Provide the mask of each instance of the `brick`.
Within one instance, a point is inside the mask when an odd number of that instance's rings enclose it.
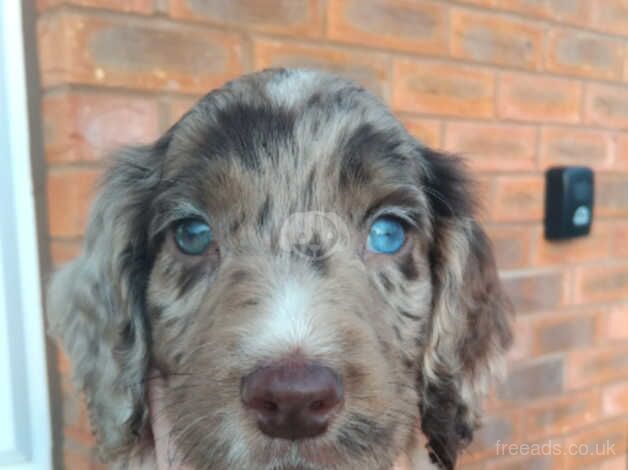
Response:
[[[56,240],[51,240],[50,245],[50,255],[53,266],[57,268],[77,257],[80,253],[82,244],[78,241]]]
[[[628,170],[628,133],[623,133],[618,136],[617,142],[617,151],[615,155],[615,159],[613,169],[624,172]]]
[[[530,257],[531,244],[532,234],[530,229],[525,226],[500,226],[494,225],[485,227],[492,244],[497,264],[500,269],[510,269],[523,267],[529,263]]]
[[[476,217],[480,223],[484,224],[488,223],[489,219],[488,209],[491,205],[494,199],[494,180],[492,177],[485,175],[476,175],[472,181],[473,185],[472,190],[474,194],[474,198],[478,209],[476,212]]]
[[[62,391],[68,387],[65,382],[70,382],[72,371],[72,364],[70,358],[65,352],[59,341],[53,340],[50,347],[49,361],[51,365],[59,375],[60,388]]]
[[[61,396],[59,400],[62,414],[61,421],[63,425],[64,443],[64,447],[68,447],[83,451],[87,455],[93,444],[89,442],[89,434],[86,432],[79,432],[79,424],[83,419],[83,404],[80,393],[76,389],[71,383],[70,379],[63,377],[61,381]],[[85,431],[88,426],[86,425],[82,427]]]
[[[42,11],[51,8],[63,5],[76,5],[84,7],[91,7],[111,10],[132,13],[149,14],[153,12],[153,0],[36,0],[37,10]]]
[[[484,7],[495,7],[497,4],[498,0],[459,0],[459,3],[461,3],[479,6]]]
[[[476,459],[484,456],[491,457],[495,455],[497,442],[516,442],[518,437],[519,418],[518,414],[512,413],[501,413],[498,415],[487,415],[482,417],[481,426],[478,430],[474,432],[473,440],[469,446],[465,449],[465,453],[468,451],[470,459]]]
[[[540,266],[552,266],[572,264],[582,262],[600,261],[608,260],[613,253],[611,251],[611,243],[613,232],[612,225],[606,222],[596,221],[593,225],[589,236],[576,238],[568,240],[552,241],[547,241],[544,236],[544,230],[540,227],[535,230],[535,247],[532,253],[532,264]]]
[[[519,444],[558,442],[565,454],[567,440],[592,442],[628,416],[628,295],[623,281],[628,278],[628,90],[628,46],[611,32],[622,19],[601,20],[603,2],[591,0],[387,0],[311,0],[248,2],[241,0],[36,0],[39,10],[49,9],[39,18],[41,70],[44,141],[49,171],[47,178],[50,259],[56,267],[79,254],[87,211],[104,154],[120,144],[150,141],[187,111],[203,93],[246,70],[285,65],[328,68],[357,80],[391,104],[410,133],[426,145],[460,154],[468,159],[486,209],[480,215],[493,245],[505,286],[517,309],[515,345],[508,354],[509,374],[505,383],[495,387],[473,446],[462,456],[460,468],[470,470],[562,470],[581,467],[590,470],[625,470],[626,455],[571,459],[562,455],[499,455],[495,441]],[[542,229],[544,189],[541,170],[552,165],[586,165],[596,170],[595,221],[591,235],[565,243],[546,243]],[[100,469],[80,393],[70,387],[68,358],[61,355],[55,365],[59,370],[61,421],[59,450],[64,468]],[[611,9],[628,3],[608,0]],[[525,70],[542,70],[548,74],[525,74]],[[624,84],[602,83],[623,78]],[[557,79],[549,74],[578,77]],[[579,31],[567,25],[586,26]]]
[[[101,174],[101,170],[93,169],[64,169],[49,172],[47,180],[47,193],[49,232],[53,237],[76,237],[82,235],[87,220],[90,203],[96,187],[96,183]]]
[[[500,124],[488,124],[468,122],[448,122],[446,125],[444,146],[447,151],[459,154],[466,158],[472,169],[480,171],[503,171],[534,170],[536,166],[536,128],[529,126],[506,125]]]
[[[621,300],[628,297],[628,263],[624,263],[605,265],[586,266],[581,267],[576,270],[575,300],[580,303],[587,302]]]
[[[504,383],[498,385],[497,389],[498,397],[502,400],[517,402],[526,402],[557,395],[561,393],[563,389],[563,362],[561,358],[553,357],[545,359],[538,360],[510,370]]]
[[[615,156],[615,148],[613,136],[610,132],[569,127],[545,126],[541,132],[540,163],[542,168],[557,165],[576,165],[589,166],[599,170],[607,170],[613,168]]]
[[[83,395],[77,388],[69,376],[62,376],[60,386],[61,398],[63,402],[63,406],[62,410],[63,414],[64,436],[67,438],[69,446],[77,446],[82,449],[91,450],[95,444],[95,439],[92,433],[88,417],[88,414]]]
[[[496,187],[494,200],[492,202],[492,216],[494,220],[501,221],[541,221],[543,217],[544,203],[544,181],[542,177],[531,176],[529,177],[498,177],[496,180]]]
[[[624,257],[628,257],[628,221],[613,221],[612,247],[612,252],[615,256]]]
[[[501,76],[498,97],[498,113],[499,117],[525,121],[556,122],[577,123],[580,119],[580,106],[582,94],[582,88],[579,82],[572,80],[544,77],[532,75],[505,72]]]
[[[442,146],[441,130],[442,126],[440,121],[435,119],[420,118],[404,116],[400,118],[409,133],[423,144],[429,147],[438,148]]]
[[[507,364],[515,365],[523,361],[532,357],[532,342],[533,344],[532,331],[530,317],[526,315],[515,315],[513,326],[514,337],[514,341],[513,345],[507,354]]]
[[[392,105],[394,109],[401,111],[468,117],[491,117],[494,113],[494,96],[495,88],[493,72],[485,69],[467,66],[429,61],[417,61],[405,59],[398,59],[394,61],[393,80]]]
[[[475,464],[468,453],[463,453],[459,459],[456,468],[459,470],[486,470],[486,465],[485,461],[475,462]]]
[[[80,450],[64,448],[63,451],[63,468],[68,469],[93,470],[106,470],[107,466],[104,464],[98,462],[98,458],[93,451],[86,449],[82,449]]]
[[[611,307],[601,314],[601,325],[600,330],[601,342],[604,344],[610,341],[628,341],[628,305],[620,305],[618,306]]]
[[[613,129],[628,129],[628,90],[623,87],[590,83],[587,85],[585,101],[585,119],[587,123]]]
[[[569,433],[585,425],[595,422],[599,417],[600,411],[599,400],[599,394],[593,391],[568,395],[546,402],[535,404],[527,408],[523,414],[523,432],[527,440],[535,440],[545,438],[549,436]]]
[[[628,455],[625,454],[617,457],[611,457],[602,461],[598,461],[593,465],[588,467],[588,470],[626,470],[628,467]]]
[[[385,55],[371,52],[362,52],[344,48],[315,46],[259,39],[254,42],[255,69],[260,69],[279,66],[292,67],[323,68],[343,75],[354,80],[382,97],[387,97],[387,89],[390,82],[390,74],[391,66],[390,61]]]
[[[358,0],[330,0],[328,10],[328,20],[327,29],[329,38],[345,42],[404,51],[416,54],[448,55],[448,7],[433,1],[417,0],[410,2],[406,0],[372,0],[365,2]]]
[[[479,13],[455,9],[451,14],[451,49],[453,57],[469,60],[536,70],[542,68],[543,56],[543,41],[545,32],[543,28],[532,23],[515,20],[500,15]]]
[[[290,34],[311,37],[320,37],[323,32],[323,13],[321,0],[292,0],[287,2],[282,0],[266,0],[261,2],[242,0],[170,0],[170,15],[175,18],[196,21],[201,21],[223,26],[242,28],[277,34]]]
[[[562,314],[558,315],[554,314],[552,316],[544,315],[540,318],[536,318],[531,327],[532,344],[531,348],[535,355],[542,355],[578,349],[582,349],[594,346],[596,338],[597,320],[595,314]]]
[[[497,7],[535,17],[550,19],[566,23],[572,23],[582,25],[589,25],[592,17],[591,0],[496,0]]]
[[[606,79],[621,79],[623,71],[623,43],[617,40],[578,30],[564,29],[551,30],[548,36],[548,52],[546,64],[549,71],[562,74],[571,74],[586,77]]]
[[[617,461],[617,458],[626,455],[628,438],[625,420],[620,419],[610,423],[600,423],[593,426],[565,439],[564,466],[564,470],[585,469],[601,469],[602,462],[607,461]],[[575,449],[571,453],[569,449]],[[609,468],[618,468],[616,467],[606,467]]]
[[[503,277],[503,285],[506,291],[514,305],[515,309],[518,314],[527,313],[535,311],[555,309],[564,303],[566,295],[566,280],[560,271],[544,271],[535,273],[511,274]]]
[[[540,451],[535,455],[529,455],[533,452],[530,447],[526,455],[508,457],[501,459],[493,460],[486,462],[476,470],[563,470],[560,467],[560,457],[548,455],[539,455]],[[544,442],[538,442],[536,448],[541,449]]]
[[[597,385],[628,378],[628,345],[618,345],[611,347],[606,347],[602,349],[592,349],[580,351],[575,351],[568,354],[565,367],[566,387],[571,390],[590,387]]]
[[[87,411],[85,410],[83,405],[81,408],[81,413],[78,422],[70,425],[65,422],[64,435],[67,439],[75,442],[85,449],[90,450],[95,450],[96,446],[96,439],[92,433],[92,429],[87,416]],[[68,400],[78,400],[78,397],[69,397]]]
[[[598,176],[596,181],[595,208],[597,215],[604,216],[628,216],[628,175],[609,174],[605,175],[602,174]]]
[[[628,414],[628,380],[602,388],[602,411],[607,416],[616,416]]]
[[[480,7],[493,7],[497,6],[497,2],[500,0],[459,0],[459,3],[465,3],[469,5],[476,5]]]
[[[593,9],[593,27],[607,33],[613,33],[624,37],[628,36],[628,1],[624,0],[606,0],[602,2],[596,1],[592,1]]]
[[[225,32],[216,32],[184,25],[176,25],[130,17],[121,18],[98,17],[63,12],[41,18],[38,24],[39,55],[41,79],[44,88],[62,84],[83,84],[151,90],[161,89],[191,93],[203,93],[242,73],[240,39],[238,35]]]
[[[84,161],[91,161],[99,159],[119,146],[146,143],[158,137],[159,133],[158,109],[156,100],[118,95],[83,92],[72,92],[44,96],[42,103],[42,111],[46,158],[49,163]]]

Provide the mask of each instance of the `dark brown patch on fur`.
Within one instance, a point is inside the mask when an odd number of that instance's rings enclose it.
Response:
[[[272,209],[272,201],[269,194],[267,195],[263,203],[258,212],[257,221],[257,227],[260,229],[264,228],[270,216],[270,213]]]
[[[363,223],[367,223],[377,211],[384,207],[396,206],[405,208],[408,216],[418,225],[421,225],[421,213],[416,209],[418,204],[416,191],[405,188],[399,188],[381,197],[370,205],[363,218]]]
[[[474,307],[469,310],[466,320],[469,331],[474,331],[473,335],[465,335],[463,340],[459,346],[459,353],[466,371],[472,372],[480,359],[484,359],[491,351],[492,346],[496,341],[503,350],[511,346],[513,337],[508,317],[501,312],[509,312],[513,309],[502,292],[489,240],[477,224],[474,224],[470,242],[472,247],[465,275],[465,285],[469,296],[474,300]]]
[[[413,281],[417,279],[419,275],[419,272],[415,261],[411,253],[410,253],[398,262],[398,267],[400,271],[403,275],[408,281]]]
[[[389,354],[391,349],[391,345],[378,334],[376,337],[378,342],[381,353],[385,356]]]
[[[363,414],[357,413],[353,413],[348,419],[346,424],[338,431],[338,443],[353,456],[357,456],[372,452],[373,446],[376,443],[384,448],[389,446],[392,440],[392,431],[380,425],[376,422]]]
[[[398,312],[404,317],[413,321],[417,321],[421,320],[421,317],[413,314],[404,309],[398,309]]]
[[[250,279],[250,273],[244,270],[244,269],[240,269],[235,271],[231,274],[231,279],[233,283],[238,284],[245,281]]]
[[[231,235],[235,235],[239,230],[245,219],[245,218],[244,214],[240,214],[239,216],[232,220],[232,221],[229,227],[229,232]]]
[[[327,276],[329,273],[329,259],[325,257],[321,257],[317,258],[310,259],[310,264],[317,273],[321,276]]]
[[[231,105],[223,109],[213,107],[212,100],[204,99],[198,104],[202,107],[206,106],[213,110],[215,125],[204,130],[204,141],[199,149],[206,158],[237,158],[246,169],[255,170],[259,169],[263,158],[275,162],[278,157],[276,149],[282,142],[288,144],[293,137],[295,118],[294,113],[287,109],[274,106],[269,103],[255,105],[234,100]]]
[[[407,163],[407,159],[398,154],[399,136],[398,132],[382,131],[369,123],[362,125],[356,129],[347,141],[342,152],[339,183],[340,187],[345,187],[351,184],[367,184],[373,177],[371,166],[373,161],[397,162],[400,168],[402,161]]]
[[[238,305],[238,306],[246,308],[247,307],[254,307],[259,305],[260,303],[260,301],[256,299],[248,299],[241,301]]]
[[[457,157],[437,152],[424,147],[420,151],[420,156],[429,164],[429,172],[424,178],[425,191],[433,213],[436,217],[436,222],[441,222],[446,219],[457,217],[470,217],[475,207],[475,202],[470,189],[471,183],[466,175],[465,167],[461,159]]]
[[[394,286],[386,274],[382,272],[378,272],[378,277],[383,287],[387,292],[391,292],[393,290]]]
[[[177,298],[181,298],[186,295],[189,291],[191,289],[202,279],[206,277],[207,273],[207,267],[203,263],[199,263],[182,271],[179,276],[178,283],[179,288]]]
[[[348,363],[345,370],[345,374],[344,379],[347,383],[351,383],[355,387],[359,386],[364,383],[364,378],[366,375],[366,371],[360,366],[356,364]]]
[[[428,438],[428,445],[432,452],[431,454],[432,460],[446,470],[454,470],[458,453],[472,440],[473,430],[463,421],[467,411],[464,403],[459,396],[457,387],[453,382],[453,378],[445,374],[441,374],[437,386],[429,381],[425,392],[430,397],[428,401],[424,400],[420,405],[421,411],[421,429]]]
[[[402,336],[399,328],[397,325],[393,325],[393,330],[397,339],[400,341],[402,341]]]
[[[448,360],[436,362],[438,377],[434,382],[422,380],[424,399],[421,405],[421,422],[435,461],[446,469],[454,469],[457,455],[471,440],[476,423],[473,414],[479,410],[468,408],[479,406],[473,401],[480,397],[472,397],[470,402],[465,402],[461,396],[459,388],[447,362],[456,364],[469,375],[462,380],[471,381],[477,367],[485,370],[490,361],[508,347],[511,338],[509,319],[510,307],[501,289],[488,241],[475,222],[468,228],[473,216],[474,204],[464,168],[458,159],[426,149],[421,149],[420,154],[429,163],[430,171],[425,179],[426,193],[433,213],[434,239],[429,251],[430,272],[434,291],[433,302],[433,313],[426,325],[423,336],[447,333],[435,331],[434,315],[455,315],[457,323],[462,323],[465,333],[461,342],[455,345],[455,349],[448,348],[439,354]],[[464,260],[464,275],[461,283],[452,285],[452,275],[448,261],[456,255],[455,237],[466,237],[469,251]],[[460,307],[454,312],[438,310],[444,296],[453,298]]]
[[[316,179],[316,168],[312,168],[309,173],[306,181],[303,193],[303,206],[305,210],[311,208],[313,201],[313,194],[315,189]]]

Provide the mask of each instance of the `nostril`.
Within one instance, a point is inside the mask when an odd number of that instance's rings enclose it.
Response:
[[[310,404],[309,409],[314,412],[321,411],[325,408],[325,402],[322,400],[316,400]]]
[[[263,409],[268,412],[273,413],[277,412],[279,408],[278,405],[274,402],[266,400],[267,401],[263,401],[262,406]]]
[[[316,400],[311,402],[307,408],[307,412],[312,413],[313,416],[324,416],[329,413],[330,413],[340,404],[340,400]]]

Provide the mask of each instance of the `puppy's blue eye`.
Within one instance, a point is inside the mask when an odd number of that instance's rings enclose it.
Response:
[[[211,243],[213,238],[210,227],[205,223],[199,220],[190,219],[181,222],[175,227],[174,236],[175,241],[180,251],[185,254],[190,255],[202,255]]]
[[[367,241],[367,249],[376,253],[393,254],[399,251],[404,244],[406,235],[404,227],[400,221],[393,217],[383,216],[373,221]]]

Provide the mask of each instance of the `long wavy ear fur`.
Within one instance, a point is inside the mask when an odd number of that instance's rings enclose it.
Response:
[[[85,238],[84,251],[80,257],[64,267],[53,276],[48,294],[48,316],[52,333],[61,340],[74,366],[74,379],[85,395],[92,427],[97,437],[104,458],[109,459],[130,450],[142,433],[146,417],[144,381],[148,360],[148,344],[150,336],[144,313],[144,292],[150,267],[146,246],[146,233],[148,205],[160,179],[160,162],[170,140],[168,133],[152,145],[120,151],[105,179],[93,207]]]
[[[464,169],[458,159],[421,148],[421,155],[427,163],[429,173],[424,182],[433,215],[434,233],[430,256],[434,292],[432,313],[429,324],[429,338],[423,360],[421,383],[423,390],[421,409],[422,430],[427,437],[433,460],[445,469],[454,469],[457,455],[471,440],[481,412],[481,399],[486,392],[491,378],[499,373],[503,355],[512,342],[511,324],[512,307],[501,288],[489,240],[473,217],[474,203]]]

